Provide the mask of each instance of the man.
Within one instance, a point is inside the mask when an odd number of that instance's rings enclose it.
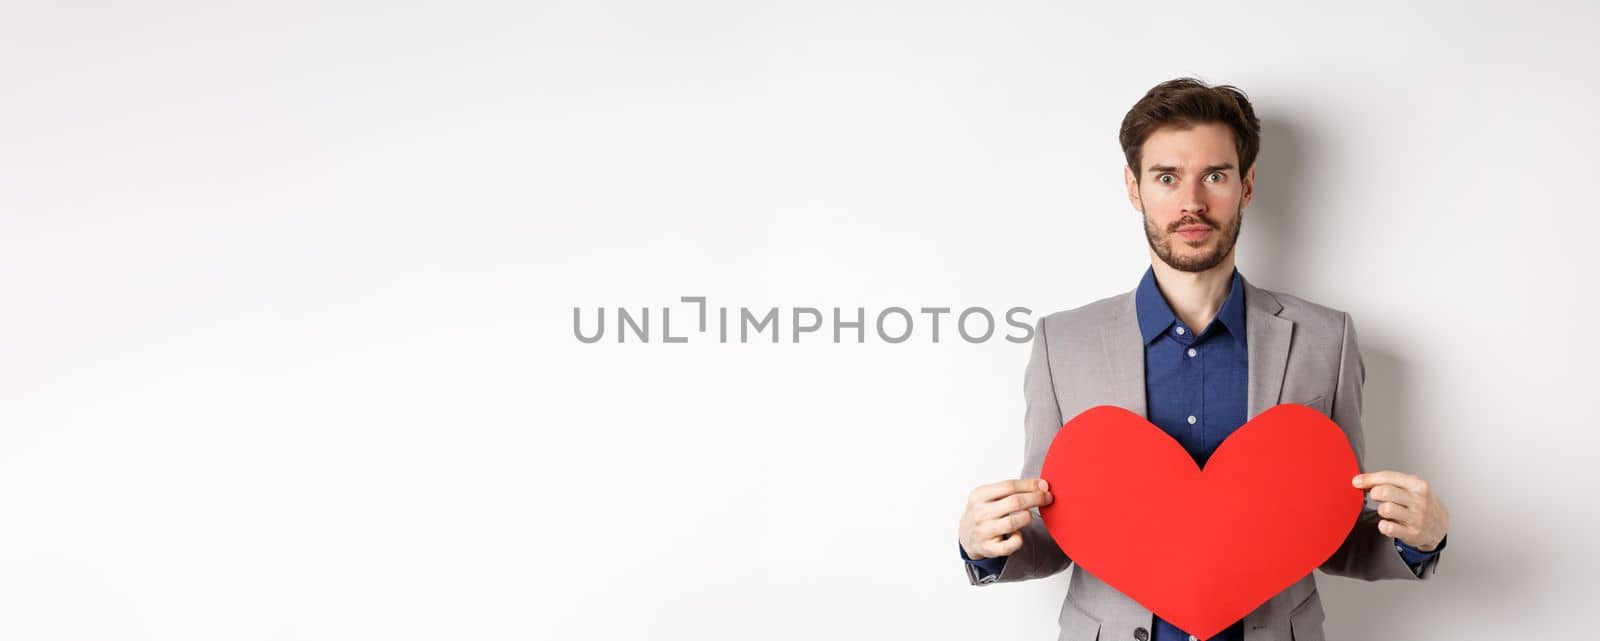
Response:
[[[1142,213],[1152,264],[1134,291],[1039,319],[1025,376],[1025,451],[1021,478],[980,486],[971,493],[959,526],[960,550],[973,585],[1038,579],[1071,568],[1069,590],[1059,616],[1064,640],[1198,641],[1074,564],[1049,536],[1033,509],[1053,501],[1049,486],[1038,477],[1049,445],[1064,421],[1095,405],[1114,404],[1144,416],[1176,439],[1201,465],[1227,436],[1253,416],[1280,403],[1301,403],[1325,413],[1346,432],[1360,465],[1364,458],[1360,412],[1364,369],[1349,314],[1253,286],[1236,272],[1234,249],[1253,190],[1260,125],[1246,96],[1233,86],[1210,86],[1187,77],[1157,84],[1126,114],[1120,136],[1126,158],[1125,183],[1130,203]],[[1377,505],[1364,508],[1342,546],[1319,568],[1328,573],[1365,579],[1427,579],[1436,569],[1448,525],[1447,509],[1425,480],[1399,471],[1376,471],[1352,479]],[[1324,614],[1310,573],[1213,638],[1240,641],[1321,639]]]

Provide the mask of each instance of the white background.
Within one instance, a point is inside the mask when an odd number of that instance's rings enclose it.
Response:
[[[742,307],[1030,306],[1036,316],[1132,289],[1148,261],[1137,217],[1123,195],[1117,129],[1124,112],[1154,83],[1184,74],[1244,88],[1264,122],[1256,201],[1247,212],[1239,268],[1255,282],[1353,313],[1367,357],[1368,464],[1423,474],[1451,506],[1452,536],[1435,581],[1371,584],[1320,576],[1333,639],[1558,639],[1593,628],[1596,469],[1593,251],[1596,241],[1595,6],[1591,3],[1342,3],[1295,10],[1274,2],[1152,4],[847,2],[217,3],[5,3],[0,13],[0,639],[1053,639],[1065,578],[973,589],[957,559],[956,523],[968,490],[1019,471],[1025,344],[946,341],[748,344],[579,343],[572,334],[572,308],[674,306],[682,295]]]

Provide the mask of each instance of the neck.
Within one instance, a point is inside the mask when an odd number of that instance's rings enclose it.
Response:
[[[1230,290],[1234,261],[1232,252],[1219,264],[1211,269],[1201,272],[1186,272],[1175,269],[1168,265],[1152,252],[1151,258],[1155,279],[1163,296],[1177,317],[1195,332],[1201,332],[1216,317]]]

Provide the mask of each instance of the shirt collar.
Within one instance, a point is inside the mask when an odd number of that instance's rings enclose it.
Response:
[[[1164,332],[1178,320],[1158,288],[1152,266],[1144,274],[1135,293],[1136,314],[1143,341],[1148,344]],[[1229,293],[1212,324],[1219,322],[1231,335],[1242,340],[1245,335],[1245,303],[1241,277],[1236,268],[1232,274]],[[1201,330],[1209,332],[1209,327]]]

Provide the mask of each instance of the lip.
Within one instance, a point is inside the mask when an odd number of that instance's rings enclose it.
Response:
[[[1178,229],[1177,233],[1187,240],[1198,240],[1206,237],[1211,231],[1211,227],[1201,226],[1186,226]]]

